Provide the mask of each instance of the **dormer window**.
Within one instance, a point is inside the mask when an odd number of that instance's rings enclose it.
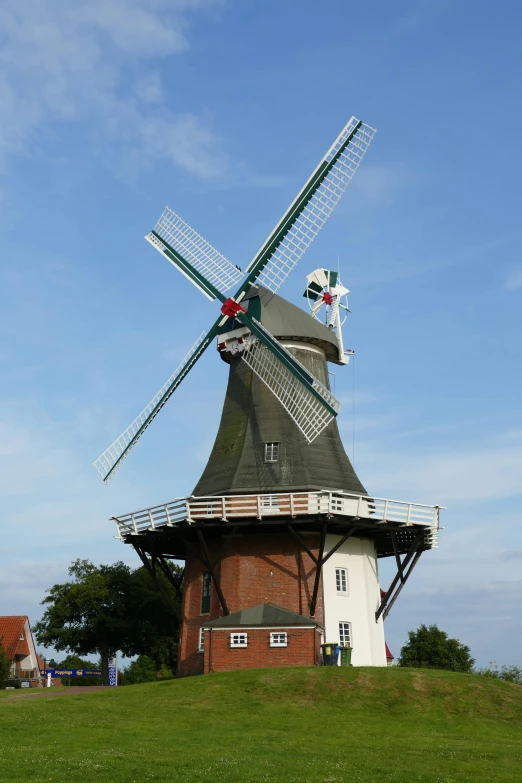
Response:
[[[264,459],[265,463],[275,463],[279,461],[279,452],[280,442],[268,442],[264,444],[265,448],[265,457]]]
[[[23,630],[20,634],[19,639],[20,640],[24,640],[24,635]]]

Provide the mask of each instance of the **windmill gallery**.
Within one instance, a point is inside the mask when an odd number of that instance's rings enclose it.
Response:
[[[327,363],[346,365],[350,354],[344,350],[341,329],[345,294],[337,274],[322,268],[308,275],[309,313],[285,300],[276,293],[325,223],[353,177],[376,132],[353,116],[243,273],[167,207],[147,240],[209,299],[222,302],[217,320],[197,341],[178,368],[134,422],[94,463],[105,481],[109,479],[207,347],[215,340],[221,359],[229,364],[229,381],[217,437],[204,471],[190,497],[115,517],[119,539],[133,547],[154,579],[160,571],[182,598],[179,668],[180,675],[263,666],[312,665],[320,662],[320,645],[324,641],[353,649],[353,665],[386,666],[383,622],[423,552],[437,546],[440,508],[369,496],[345,453],[335,420],[341,406],[329,389]],[[387,591],[380,590],[377,560],[393,557],[398,570]],[[168,560],[185,561],[182,583],[173,578]]]

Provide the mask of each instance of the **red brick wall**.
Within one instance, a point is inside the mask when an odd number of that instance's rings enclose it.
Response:
[[[216,569],[229,610],[234,612],[262,603],[270,603],[309,617],[309,606],[315,575],[315,565],[293,537],[286,533],[274,535],[247,535],[230,538],[223,559]],[[179,656],[180,661],[179,672],[183,676],[203,673],[203,655],[198,653],[199,631],[203,624],[224,615],[213,583],[211,589],[210,613],[201,615],[202,574],[206,569],[200,560],[192,553],[187,553],[184,584],[183,619]],[[306,536],[305,540],[312,553],[318,554],[319,538],[315,534]],[[211,558],[216,557],[223,547],[224,538],[213,543],[208,541]],[[322,624],[323,618],[322,591],[320,586],[315,617]]]
[[[320,635],[314,628],[294,629],[242,629],[212,630],[212,660],[210,664],[210,631],[205,631],[204,671],[208,674],[211,664],[213,672],[233,670],[291,666],[312,666],[319,663],[319,653]],[[288,635],[288,642],[287,647],[270,647],[270,633],[274,630],[286,631]],[[244,648],[230,648],[230,634],[234,632],[245,632],[248,636],[248,646]]]

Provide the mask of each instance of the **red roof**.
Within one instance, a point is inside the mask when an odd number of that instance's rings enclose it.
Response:
[[[386,642],[385,641],[385,646],[386,658],[389,659],[393,660],[394,658]]]
[[[4,649],[9,660],[13,659],[17,651],[18,646],[25,624],[28,620],[28,616],[0,616],[0,642]]]

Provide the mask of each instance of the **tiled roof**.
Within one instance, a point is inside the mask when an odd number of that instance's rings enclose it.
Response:
[[[391,652],[386,642],[385,643],[385,647],[386,655],[387,659],[394,659],[394,657]]]
[[[204,625],[205,628],[216,628],[257,627],[290,627],[295,626],[300,627],[304,626],[317,627],[322,627],[317,621],[274,605],[261,603],[256,605],[209,622]]]
[[[28,620],[27,616],[0,616],[0,642],[4,648],[8,659],[11,660],[14,658],[20,640],[20,636],[24,629],[25,624]]]

